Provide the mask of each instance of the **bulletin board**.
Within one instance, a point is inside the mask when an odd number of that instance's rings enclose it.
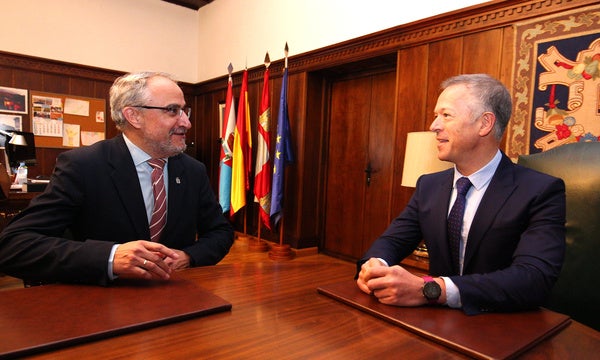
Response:
[[[71,148],[89,145],[105,138],[106,130],[106,105],[104,99],[83,97],[77,96],[44,92],[30,91],[31,113],[30,111],[31,130],[34,134],[36,147],[55,148]]]

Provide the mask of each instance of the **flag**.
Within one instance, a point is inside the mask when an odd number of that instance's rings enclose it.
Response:
[[[277,130],[273,171],[272,198],[270,215],[272,225],[276,226],[282,217],[285,167],[293,162],[293,155],[292,151],[290,129],[287,102],[288,70],[286,65],[284,71],[280,99]]]
[[[269,80],[269,67],[268,63],[264,74],[263,87],[260,108],[260,114],[257,129],[257,152],[255,166],[255,179],[254,186],[255,202],[259,203],[259,216],[265,226],[271,230],[270,219],[271,195],[271,177],[272,173],[270,155],[269,151],[270,147],[270,120],[271,114],[270,103]],[[268,61],[268,53],[265,60]]]
[[[231,188],[232,166],[234,131],[236,118],[235,117],[235,102],[233,97],[231,72],[233,69],[230,63],[229,68],[230,72],[228,82],[225,110],[223,117],[223,121],[221,139],[220,172],[219,179],[219,202],[224,213],[229,213],[231,197]]]
[[[247,80],[249,75],[246,68],[243,73],[237,118],[234,135],[231,192],[231,205],[230,214],[233,215],[246,205],[246,191],[249,190],[249,172],[251,164],[251,138],[249,122],[250,114],[248,103]]]

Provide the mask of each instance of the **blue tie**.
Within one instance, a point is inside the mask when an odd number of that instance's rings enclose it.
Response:
[[[459,256],[460,248],[461,232],[466,201],[466,195],[469,189],[472,185],[467,177],[460,177],[457,181],[456,185],[457,193],[456,199],[447,219],[448,238],[455,274],[460,274]]]

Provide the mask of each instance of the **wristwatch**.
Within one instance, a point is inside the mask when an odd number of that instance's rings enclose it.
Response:
[[[423,276],[424,284],[422,292],[424,296],[430,304],[437,304],[438,300],[441,295],[441,288],[439,284],[435,282],[431,276]]]

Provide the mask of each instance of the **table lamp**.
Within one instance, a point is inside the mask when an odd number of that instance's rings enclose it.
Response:
[[[24,136],[20,134],[16,134],[12,132],[7,131],[0,129],[0,134],[2,134],[10,137],[11,139],[7,142],[12,145],[22,146],[26,146],[27,144],[26,140]]]
[[[407,134],[407,138],[403,171],[401,186],[416,187],[416,182],[421,175],[441,171],[452,167],[453,163],[442,161],[438,159],[436,144],[437,144],[436,133],[429,131],[422,132],[411,132]],[[422,240],[413,253],[416,257],[428,258],[427,248]]]
[[[421,175],[441,171],[452,167],[453,163],[442,161],[438,159],[436,144],[437,144],[436,133],[430,131],[412,132],[407,134],[407,138],[403,171],[401,186],[416,187],[416,182]]]
[[[17,134],[17,133],[1,129],[0,130],[0,134],[10,137],[8,144],[15,146],[28,146],[27,142],[25,138],[22,134]],[[0,183],[2,186],[2,190],[7,196],[8,192],[4,189],[5,185],[3,180],[4,176],[4,172],[9,176],[13,173],[11,169],[7,152],[5,149],[7,146],[5,143],[5,147],[0,149],[4,150],[4,155],[3,157],[6,165],[2,168],[0,176]],[[9,185],[10,188],[10,182]]]

